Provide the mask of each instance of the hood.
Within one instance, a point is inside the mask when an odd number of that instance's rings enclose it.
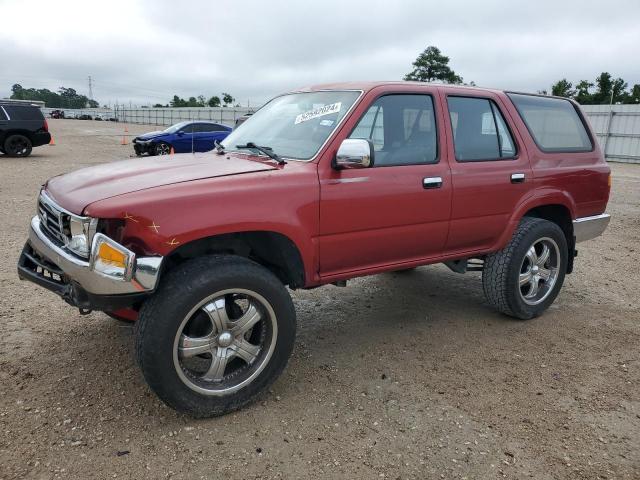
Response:
[[[162,131],[152,131],[154,132],[150,132],[140,135],[139,135],[135,138],[143,140],[147,140],[167,135],[169,135],[169,133]]]
[[[62,207],[73,213],[80,215],[86,206],[94,202],[119,195],[160,186],[195,180],[264,171],[277,169],[277,167],[242,156],[232,154],[220,155],[206,153],[204,154],[184,154],[139,158],[94,166],[51,178],[45,187],[52,198]]]

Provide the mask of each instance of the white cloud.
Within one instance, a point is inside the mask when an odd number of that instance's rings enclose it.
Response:
[[[11,84],[55,89],[62,85],[87,93],[87,75],[95,79],[94,96],[101,101],[167,102],[174,93],[182,96],[219,94],[227,90],[242,101],[261,102],[282,91],[309,84],[348,80],[400,80],[419,52],[429,45],[436,45],[451,58],[451,66],[468,81],[473,80],[480,85],[533,91],[544,88],[563,76],[571,80],[590,79],[605,70],[632,83],[640,83],[640,63],[635,61],[640,43],[640,30],[637,26],[640,3],[635,0],[613,0],[607,3],[572,0],[454,2],[325,0],[321,2],[267,1],[199,1],[180,2],[161,0],[91,2],[76,0],[54,2],[42,0],[0,0],[0,18],[21,18],[15,22],[0,21],[0,96],[8,95]]]

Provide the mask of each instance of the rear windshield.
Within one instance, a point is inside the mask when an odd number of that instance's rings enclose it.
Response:
[[[4,108],[8,114],[11,120],[20,120],[25,121],[42,120],[43,116],[39,108],[30,106],[8,105],[4,105]]]
[[[518,94],[508,94],[537,144],[540,149],[546,152],[576,152],[592,150],[593,146],[584,124],[574,105],[567,100],[538,96]]]

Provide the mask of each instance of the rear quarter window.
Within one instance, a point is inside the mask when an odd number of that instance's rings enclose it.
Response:
[[[511,99],[537,145],[543,152],[581,152],[593,150],[593,145],[584,123],[573,104],[567,100],[530,95],[509,93],[508,95]]]
[[[24,106],[9,105],[4,107],[7,112],[12,120],[19,121],[43,121],[43,116],[40,110],[36,107]]]

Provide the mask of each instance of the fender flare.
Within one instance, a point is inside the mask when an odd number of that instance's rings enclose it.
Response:
[[[569,212],[572,220],[576,218],[575,213],[576,209],[574,200],[567,192],[554,189],[543,189],[537,191],[531,196],[523,198],[521,202],[515,208],[502,235],[501,235],[493,249],[495,251],[500,250],[506,246],[522,218],[531,210],[537,207],[552,205],[559,205],[565,207]]]

